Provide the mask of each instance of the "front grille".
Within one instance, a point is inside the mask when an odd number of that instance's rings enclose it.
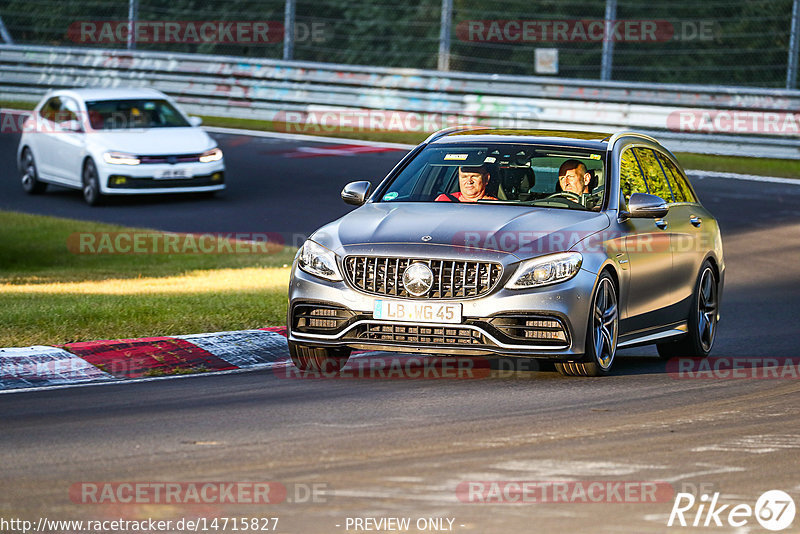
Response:
[[[192,162],[198,162],[202,154],[183,154],[179,155],[159,155],[139,156],[141,164],[170,164]]]
[[[121,189],[144,189],[167,188],[196,187],[220,185],[225,183],[223,170],[207,175],[199,175],[191,178],[177,179],[162,179],[135,177],[117,174],[109,176],[108,183],[108,188]]]
[[[559,346],[568,345],[568,338],[567,331],[561,320],[555,317],[520,314],[506,314],[490,318],[489,323],[509,339],[505,341],[520,342]]]
[[[407,292],[402,283],[402,278],[406,268],[413,263],[419,262],[428,266],[433,271],[433,285],[429,292],[419,298],[438,299],[478,297],[489,293],[501,278],[502,266],[497,263],[487,262],[381,257],[349,256],[344,259],[345,274],[349,283],[358,289],[372,294],[413,298],[417,298]]]
[[[455,326],[396,325],[377,322],[368,322],[348,333],[347,338],[361,341],[365,340],[386,342],[402,344],[467,345],[486,345],[486,339],[476,330]]]

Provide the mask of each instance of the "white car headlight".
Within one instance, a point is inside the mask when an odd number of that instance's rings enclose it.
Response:
[[[299,268],[308,273],[332,281],[341,281],[342,277],[337,266],[336,256],[334,252],[308,239],[301,248],[298,254],[298,264]]]
[[[223,154],[220,148],[214,148],[203,153],[199,158],[199,162],[207,163],[221,160],[223,158]]]
[[[564,252],[532,259],[521,263],[514,275],[505,287],[509,289],[523,289],[543,286],[565,281],[576,275],[582,263],[582,257],[580,253],[574,252]]]
[[[106,152],[103,154],[103,158],[106,163],[113,164],[132,165],[136,165],[140,164],[140,159],[134,155],[126,153],[118,152]]]

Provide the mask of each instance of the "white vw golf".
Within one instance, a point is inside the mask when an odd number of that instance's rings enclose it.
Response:
[[[222,152],[212,138],[199,127],[201,118],[184,115],[167,95],[153,89],[132,88],[128,89],[77,89],[52,91],[46,94],[23,125],[17,156],[23,189],[30,194],[43,193],[48,184],[80,189],[87,203],[95,206],[104,195],[210,192],[225,189],[225,169]]]

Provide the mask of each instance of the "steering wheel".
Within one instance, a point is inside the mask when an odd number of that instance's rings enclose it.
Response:
[[[577,204],[581,204],[582,195],[569,191],[562,191],[548,196],[545,198],[548,199],[559,197],[562,197]]]

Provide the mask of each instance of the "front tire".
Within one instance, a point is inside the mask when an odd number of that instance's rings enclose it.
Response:
[[[687,357],[704,358],[708,356],[712,350],[717,328],[719,283],[714,269],[707,260],[703,265],[697,280],[692,300],[691,311],[688,320],[688,334],[673,342],[661,343],[657,345],[659,356],[663,359],[668,359],[676,357]]]
[[[556,368],[563,376],[603,376],[608,374],[612,366],[616,351],[618,336],[619,318],[617,290],[612,278],[607,272],[603,272],[598,281],[592,301],[587,329],[585,356],[583,360],[578,362],[559,362],[555,364]]]
[[[38,181],[38,173],[33,155],[30,149],[26,147],[23,151],[21,157],[21,183],[24,191],[28,194],[34,195],[44,193],[48,184]]]
[[[89,206],[96,206],[100,204],[102,199],[99,182],[98,174],[96,166],[92,160],[88,159],[84,165],[82,176],[82,191],[84,199]]]
[[[311,347],[297,344],[289,340],[288,345],[290,354],[292,361],[297,368],[302,371],[319,371],[327,373],[338,373],[345,365],[349,358],[351,350],[346,348],[333,348]]]

